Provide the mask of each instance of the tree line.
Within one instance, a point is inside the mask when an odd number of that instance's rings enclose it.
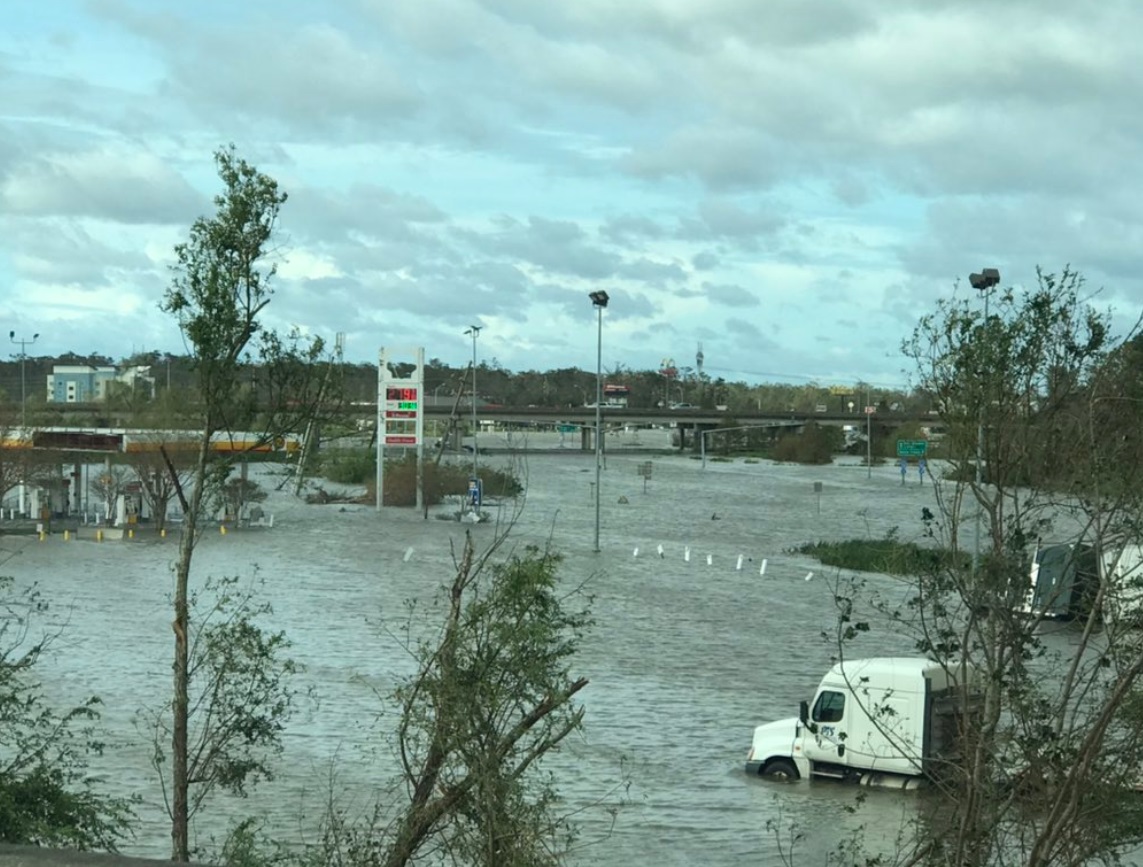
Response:
[[[875,405],[880,412],[926,413],[935,408],[933,397],[923,389],[873,385],[860,380],[845,384],[797,383],[728,381],[688,367],[638,371],[617,363],[605,371],[605,381],[630,388],[629,406],[650,409],[683,402],[705,409],[724,407],[730,412],[862,413],[865,406]],[[147,350],[115,361],[100,355],[28,356],[24,373],[18,360],[0,361],[0,404],[17,405],[25,388],[29,418],[46,424],[53,421],[51,404],[47,402],[46,379],[55,364],[108,365],[123,369],[140,366],[148,367],[155,386],[112,384],[105,407],[105,416],[124,412],[123,420],[168,395],[183,400],[196,393],[195,357]],[[478,402],[513,407],[578,407],[595,402],[596,373],[575,368],[509,371],[495,359],[477,360]],[[461,395],[467,404],[471,394],[471,365],[451,366],[437,358],[429,358],[424,367],[425,396],[444,403]],[[339,386],[339,395],[347,402],[374,403],[377,395],[377,365],[326,359]],[[262,397],[258,365],[244,360],[235,366],[236,379]]]

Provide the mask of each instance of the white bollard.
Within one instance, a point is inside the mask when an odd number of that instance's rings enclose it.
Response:
[[[765,575],[767,564],[767,559],[764,558],[761,562],[759,574],[761,575]]]

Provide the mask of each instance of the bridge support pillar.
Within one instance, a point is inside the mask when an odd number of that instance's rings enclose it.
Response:
[[[594,425],[583,425],[581,428],[581,450],[586,451],[594,451],[595,445],[594,434],[595,436],[595,429]],[[606,451],[606,438],[604,429],[600,434],[601,451]]]

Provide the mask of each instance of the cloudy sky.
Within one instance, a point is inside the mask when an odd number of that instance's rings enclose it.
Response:
[[[349,361],[373,361],[380,346],[424,346],[427,355],[459,366],[472,356],[466,326],[479,323],[478,357],[515,370],[595,366],[596,316],[587,293],[604,288],[612,298],[604,318],[604,367],[657,368],[664,357],[691,366],[701,342],[707,374],[732,380],[907,383],[900,342],[941,295],[973,293],[964,276],[985,266],[999,267],[1006,285],[1030,285],[1037,265],[1054,272],[1070,262],[1127,327],[1143,306],[1143,190],[1142,4],[1129,0],[1080,3],[1061,0],[580,0],[245,0],[4,0],[5,25],[0,33],[0,327],[40,338],[29,354],[99,353],[118,359],[140,350],[185,351],[178,329],[157,307],[169,282],[173,249],[218,188],[211,154],[228,142],[290,193],[282,214],[272,324],[344,339]]]

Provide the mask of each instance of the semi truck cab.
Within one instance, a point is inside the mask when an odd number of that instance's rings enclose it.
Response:
[[[755,729],[746,764],[747,773],[786,779],[832,778],[873,784],[909,787],[937,770],[938,764],[954,759],[959,749],[961,725],[965,709],[972,706],[972,695],[958,685],[960,680],[969,680],[965,673],[926,659],[885,657],[844,661],[834,666],[823,678],[811,703],[802,701],[798,717],[762,724]]]

